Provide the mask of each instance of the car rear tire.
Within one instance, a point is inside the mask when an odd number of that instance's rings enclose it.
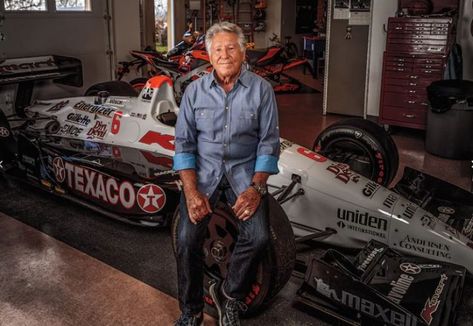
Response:
[[[87,89],[84,95],[87,96],[96,96],[99,92],[103,91],[107,91],[110,96],[118,96],[137,97],[138,93],[129,83],[122,81],[109,81],[107,82],[99,83],[92,86]]]
[[[270,235],[270,245],[258,265],[255,279],[252,284],[252,288],[245,300],[248,308],[244,315],[250,315],[260,310],[270,302],[288,281],[294,268],[296,251],[294,235],[289,221],[282,208],[273,197],[268,196]],[[236,219],[229,205],[219,202],[214,210],[209,223],[207,236],[204,242],[204,257],[205,271],[204,284],[205,302],[213,309],[213,304],[208,291],[211,279],[220,281],[226,276],[228,263],[238,234],[236,224]],[[177,227],[181,217],[177,208],[172,223],[172,241],[174,252],[176,254]]]
[[[399,156],[397,148],[393,140],[386,131],[375,123],[368,120],[353,118],[339,121],[322,131],[314,142],[313,150],[321,154],[334,161],[348,164],[352,170],[384,186],[388,186],[396,175],[399,164]]]
[[[130,84],[137,93],[139,94],[141,91],[145,86],[148,79],[143,77],[139,77],[141,78],[137,78],[130,81]]]

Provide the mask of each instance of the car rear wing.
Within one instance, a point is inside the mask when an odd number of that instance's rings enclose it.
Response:
[[[82,65],[80,60],[76,58],[54,55],[7,59],[0,63],[0,87],[6,85],[19,84],[16,92],[15,107],[16,114],[21,117],[25,117],[24,108],[30,105],[33,92],[34,84],[37,81],[53,80],[53,82],[71,86],[79,87],[83,86]]]
[[[7,59],[0,64],[0,85],[4,85],[15,84],[25,82],[32,82],[42,80],[53,80],[54,82],[72,86],[81,87],[83,84],[81,60],[75,58],[55,55]]]

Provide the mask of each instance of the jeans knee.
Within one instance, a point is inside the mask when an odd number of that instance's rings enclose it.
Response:
[[[263,250],[268,246],[269,242],[269,234],[265,232],[261,233],[259,233],[254,235],[250,240],[251,246],[255,251],[259,251]]]

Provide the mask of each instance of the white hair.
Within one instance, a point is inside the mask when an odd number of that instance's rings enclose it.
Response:
[[[206,51],[210,54],[213,37],[218,33],[224,32],[237,34],[238,41],[241,51],[244,51],[245,49],[246,40],[242,30],[238,25],[226,21],[222,21],[213,25],[207,30],[205,38]]]

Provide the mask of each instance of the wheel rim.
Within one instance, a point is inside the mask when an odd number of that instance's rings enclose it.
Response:
[[[211,279],[220,281],[226,277],[228,272],[228,264],[232,254],[238,235],[238,230],[236,222],[232,216],[227,212],[216,209],[212,216],[207,227],[207,233],[204,242],[204,262],[206,270],[206,277],[205,284],[208,284]],[[264,272],[263,261],[258,264],[254,281],[252,282],[250,291],[244,301],[249,307],[247,313],[250,313],[262,303],[268,292],[269,282],[269,277]],[[207,292],[204,298],[209,305],[213,305],[213,301]]]
[[[346,164],[350,166],[350,169],[359,174],[372,180],[376,180],[379,176],[376,167],[376,157],[370,152],[369,148],[360,143],[348,138],[340,138],[330,142],[324,147],[325,149],[321,154],[334,161]]]

